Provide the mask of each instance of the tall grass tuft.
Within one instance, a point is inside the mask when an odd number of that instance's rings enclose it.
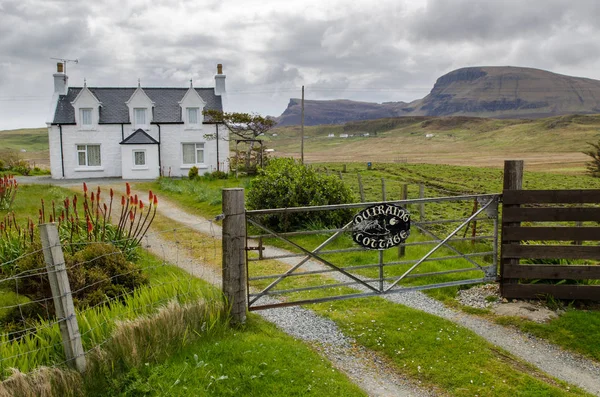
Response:
[[[30,374],[25,374],[15,369],[12,376],[0,384],[0,397],[47,397],[56,396],[73,397],[84,396],[83,383],[82,375],[72,370],[44,367]]]
[[[93,384],[100,382],[115,375],[143,365],[150,362],[156,362],[181,349],[191,342],[212,333],[216,330],[222,330],[226,323],[225,306],[222,301],[201,299],[185,304],[181,304],[176,301],[171,301],[154,314],[118,323],[111,339],[99,348],[93,350],[89,355],[87,375],[88,383]]]

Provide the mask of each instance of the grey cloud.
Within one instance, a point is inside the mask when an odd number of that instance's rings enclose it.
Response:
[[[565,19],[574,13],[586,13],[585,3],[592,4],[583,0],[579,6],[573,6],[579,2],[569,2],[562,0],[547,0],[540,4],[540,2],[513,0],[492,1],[464,0],[449,1],[441,0],[429,0],[425,8],[418,11],[408,20],[407,31],[411,38],[415,40],[450,42],[469,40],[495,40],[506,41],[513,38],[526,37],[534,38],[543,37],[554,32],[565,23]]]

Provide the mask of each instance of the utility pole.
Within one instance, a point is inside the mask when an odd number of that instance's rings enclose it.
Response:
[[[301,112],[301,163],[304,164],[304,84],[302,87]]]

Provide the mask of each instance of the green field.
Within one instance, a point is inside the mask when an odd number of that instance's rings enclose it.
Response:
[[[18,155],[20,159],[27,160],[32,166],[43,168],[49,168],[49,154],[48,149],[49,145],[48,138],[48,128],[37,128],[31,129],[6,130],[0,131],[0,161],[3,156],[2,152],[8,150],[12,151]]]

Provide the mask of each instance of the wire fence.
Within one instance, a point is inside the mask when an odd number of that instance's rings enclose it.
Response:
[[[123,245],[126,249],[115,249],[115,241],[103,242],[97,241],[75,242],[71,245],[45,242],[41,248],[32,249],[13,259],[0,264],[0,374],[0,381],[17,369],[21,372],[31,372],[42,366],[50,367],[75,366],[76,361],[110,342],[120,323],[150,315],[171,302],[187,303],[203,298],[220,300],[219,290],[210,285],[220,282],[220,229],[211,221],[204,221],[183,226],[156,228],[141,238]],[[58,275],[59,282],[67,282],[68,289],[58,292],[52,284]],[[54,262],[49,252],[61,251],[60,262]],[[56,231],[56,224],[40,225],[40,233],[45,225]],[[74,321],[77,328],[65,331]],[[80,343],[80,349],[73,350],[74,343]],[[131,255],[136,259],[132,262],[125,259]],[[69,312],[67,301],[75,309]],[[210,281],[205,283],[196,277]]]

